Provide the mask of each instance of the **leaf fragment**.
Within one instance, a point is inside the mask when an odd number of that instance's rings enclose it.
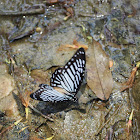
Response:
[[[45,140],[51,140],[55,137],[53,136],[50,137]]]
[[[93,41],[91,48],[90,46],[87,52],[87,83],[88,85],[91,89],[96,95],[96,96],[102,100],[107,100],[109,97],[112,91],[113,85],[113,81],[111,71],[109,69],[109,58],[106,54],[102,48],[102,47],[99,43],[94,40]]]

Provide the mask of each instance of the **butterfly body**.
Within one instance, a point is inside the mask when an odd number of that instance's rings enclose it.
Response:
[[[64,67],[56,69],[54,73],[52,75],[50,82],[50,86],[46,84],[43,84],[39,85],[40,89],[30,95],[31,97],[31,98],[42,101],[56,102],[69,100],[76,101],[77,99],[75,96],[79,90],[80,87],[83,80],[85,69],[86,60],[85,57],[85,52],[83,48],[80,48],[66,64]]]

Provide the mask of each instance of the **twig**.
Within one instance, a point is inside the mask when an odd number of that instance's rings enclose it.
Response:
[[[125,86],[120,89],[121,92],[127,89],[132,87],[134,82],[136,73],[138,68],[138,66],[137,66],[133,68],[130,76],[128,80],[125,84]]]
[[[121,108],[123,104],[121,104],[111,117],[100,127],[96,135],[97,136],[104,127],[111,119],[112,118],[113,118],[120,109]]]
[[[21,119],[15,122],[13,122],[15,123],[11,125],[5,129],[0,133],[0,136],[4,135],[2,134],[11,129],[20,122],[21,122],[22,118]]]
[[[16,11],[10,12],[12,11],[8,12],[10,11],[4,11],[0,10],[0,15],[3,16],[20,16],[25,15],[23,16],[28,15],[40,14],[44,14],[45,10],[46,9],[42,6],[44,5],[36,5],[32,7],[31,8],[24,11],[20,11],[16,12],[18,11],[14,12]]]
[[[35,30],[33,29],[31,30],[30,30],[22,34],[18,35],[17,35],[14,37],[9,36],[8,39],[10,42],[14,42],[12,41],[17,40],[31,35],[34,34]]]

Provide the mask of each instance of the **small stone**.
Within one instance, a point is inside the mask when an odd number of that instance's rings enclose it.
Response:
[[[0,75],[5,74],[9,73],[8,72],[8,68],[6,64],[2,64],[1,66],[0,64]]]
[[[3,74],[5,75],[0,75],[0,99],[4,97],[9,95],[14,88],[15,86],[13,77],[8,74]]]
[[[41,32],[42,30],[42,28],[41,27],[37,27],[36,30],[36,32]]]
[[[10,96],[7,96],[0,100],[0,110],[5,113],[5,115],[9,117],[13,116],[17,116],[19,114],[18,107],[14,98],[12,94],[8,95]]]
[[[12,92],[15,88],[15,85],[14,78],[10,75],[8,73],[7,65],[3,64],[5,65],[1,64],[3,65],[0,65],[0,110],[9,117],[14,116],[16,116],[17,119],[17,116],[19,113],[17,105],[12,93]]]
[[[35,80],[41,83],[45,83],[50,80],[49,74],[48,71],[38,70],[32,70],[31,73],[31,77],[35,79],[33,80]]]
[[[82,104],[80,103],[84,104],[88,102],[90,100],[88,98],[83,96],[82,94],[78,101],[79,104]]]

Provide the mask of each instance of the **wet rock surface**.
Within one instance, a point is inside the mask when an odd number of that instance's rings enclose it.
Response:
[[[133,90],[132,94],[133,92],[132,96],[132,100],[134,103],[134,107],[136,110],[136,120],[135,118],[134,122],[137,126],[136,128],[135,126],[135,135],[136,133],[137,137],[140,137],[140,132],[139,134],[140,130],[140,126],[136,124],[139,124],[140,120],[139,116],[140,112],[139,110],[140,104],[139,103],[140,99],[139,101],[140,97],[140,93],[139,95],[140,89],[139,90],[140,86],[139,88],[140,81],[139,83],[140,79],[140,76],[137,76]],[[138,127],[138,130],[137,128]]]
[[[127,138],[138,139],[139,125],[139,111],[137,111],[139,107],[139,95],[137,94],[139,90],[139,77],[134,84],[134,88],[132,93],[131,88],[123,92],[119,91],[121,86],[128,79],[135,64],[140,61],[140,51],[139,26],[138,1],[133,1],[129,2],[125,1],[113,1],[109,2],[101,1],[94,1],[90,0],[86,1],[76,1],[66,7],[66,3],[60,3],[47,5],[40,1],[34,1],[23,3],[18,0],[15,2],[2,1],[0,8],[5,14],[0,16],[0,46],[0,116],[0,137],[5,140],[22,139],[45,139],[54,136],[54,139],[73,139],[77,140],[82,139],[96,139],[100,140],[105,139],[109,129],[112,128],[114,139],[125,139]],[[27,122],[23,120],[8,131],[1,134],[1,132],[20,118],[25,118],[25,113],[22,101],[19,97],[19,95],[24,95],[26,91],[33,92],[39,88],[38,85],[42,83],[49,84],[51,76],[55,69],[66,64],[67,61],[72,57],[76,50],[77,49],[66,47],[64,46],[67,44],[73,45],[74,39],[81,43],[91,48],[85,52],[93,50],[91,38],[92,38],[101,44],[103,50],[113,61],[113,67],[109,70],[112,72],[113,82],[113,88],[112,93],[107,101],[103,101],[99,100],[89,87],[86,80],[86,75],[80,90],[76,96],[80,99],[75,103],[71,102],[51,103],[42,102],[30,99],[29,108],[30,106]],[[126,132],[126,124],[128,121],[130,113],[134,107],[136,111],[136,118],[134,115],[133,128],[134,128],[129,135]],[[27,10],[38,4],[42,4],[45,11],[41,14],[36,13],[36,15],[28,15]],[[74,15],[65,20],[68,15],[68,7],[72,8]],[[18,98],[15,98],[11,92],[13,89],[17,89],[14,93]],[[52,121],[47,120],[43,115],[48,116],[54,120]],[[42,114],[38,113],[35,109],[41,112]],[[6,16],[10,13],[11,11],[11,16]],[[40,27],[40,31],[35,30]],[[90,59],[87,54],[87,60]],[[133,93],[133,97],[129,95]]]
[[[8,117],[15,115],[13,116],[17,116],[18,112],[19,114],[17,104],[12,93],[12,92],[15,88],[15,82],[13,77],[9,74],[8,73],[8,68],[5,64],[1,64],[3,65],[0,65],[0,110],[6,114],[8,116],[10,116]]]
[[[1,75],[0,78],[0,86],[1,84],[0,89],[1,89],[0,94],[0,98],[2,98],[9,95],[14,88],[14,82],[11,76],[7,74],[3,75]]]

